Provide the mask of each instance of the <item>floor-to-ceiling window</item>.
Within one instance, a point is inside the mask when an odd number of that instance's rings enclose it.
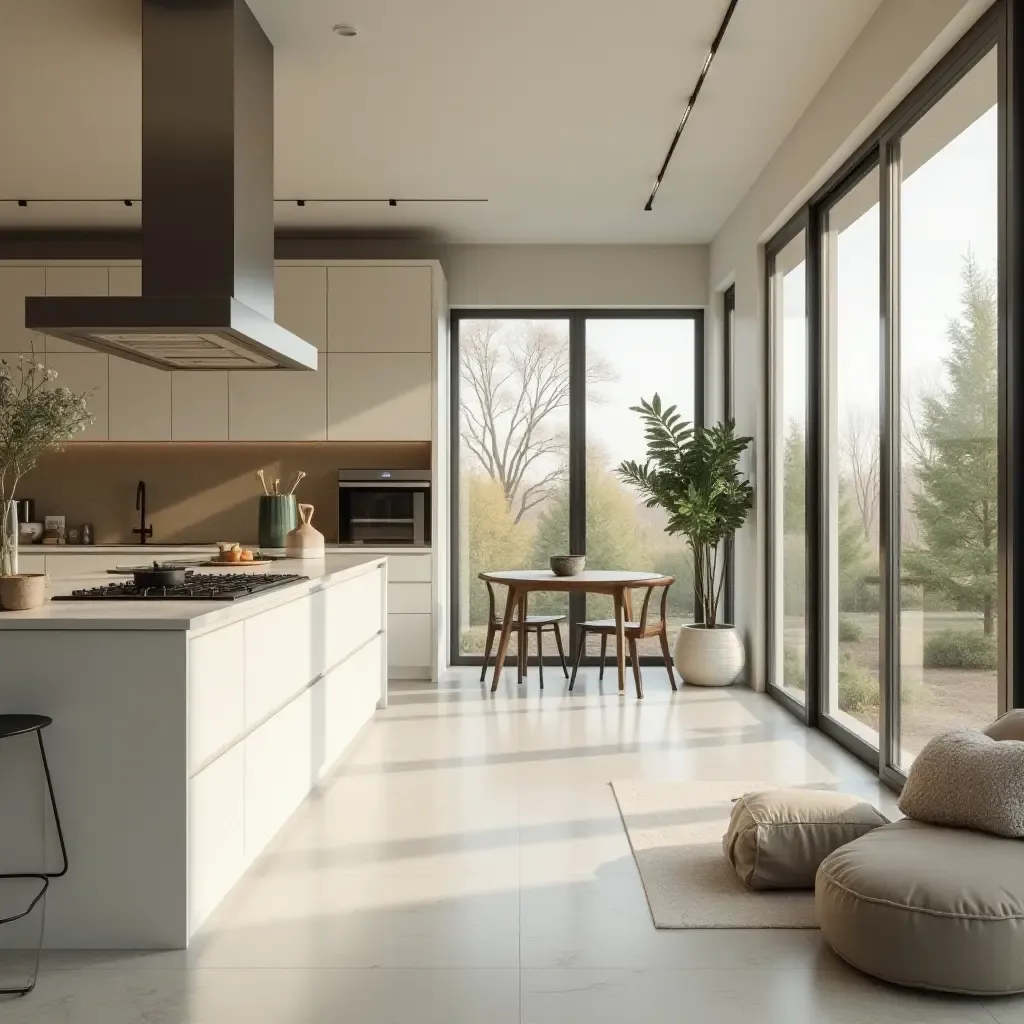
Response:
[[[769,575],[770,645],[770,683],[798,704],[805,704],[808,673],[806,539],[806,441],[808,390],[807,359],[806,259],[807,231],[802,227],[769,254],[768,293],[771,409],[769,464],[770,544]]]
[[[983,727],[997,715],[998,478],[997,271],[998,196],[997,83],[996,51],[992,50],[894,143],[895,187],[898,191],[897,307],[899,368],[899,533],[899,697],[895,761],[905,771],[925,742],[938,732],[959,726]]]
[[[821,713],[878,748],[881,697],[879,516],[880,478],[880,376],[881,338],[879,310],[880,237],[879,230],[879,175],[877,161],[858,174],[822,209],[822,301],[820,311],[823,379],[822,426],[824,441],[825,528],[822,534],[822,557],[826,570],[826,675],[822,692]]]
[[[684,540],[664,534],[664,516],[646,507],[613,471],[624,460],[645,458],[642,422],[630,408],[657,392],[690,420],[701,420],[703,322],[700,310],[585,312],[457,311],[452,317],[455,514],[453,518],[453,662],[471,663],[483,655],[489,603],[484,585],[476,578],[479,571],[512,568],[547,568],[550,554],[586,553],[588,568],[623,568],[661,571],[677,576],[668,611],[674,623],[692,621],[694,610],[693,574]],[[539,595],[532,597],[529,611],[564,614],[568,621],[610,614],[610,602],[594,597],[570,605],[565,595]],[[647,654],[660,654],[656,641]]]
[[[1006,389],[1000,387],[1000,191],[999,5],[983,18],[792,222],[766,246],[769,397],[769,688],[796,712],[843,741],[896,783],[931,736],[957,726],[985,727],[1000,709],[1000,496],[1007,469],[999,460]]]

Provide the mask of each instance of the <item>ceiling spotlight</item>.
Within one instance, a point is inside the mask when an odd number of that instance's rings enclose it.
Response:
[[[390,207],[397,207],[398,203],[397,199],[388,199],[388,203]]]
[[[351,38],[356,37],[358,33],[356,28],[354,26],[347,24],[337,24],[333,26],[333,32],[339,36],[346,38]]]
[[[299,207],[305,207],[306,203],[307,202],[303,199],[298,199],[295,204]]]
[[[24,208],[28,206],[28,204],[27,200],[17,200],[17,205],[20,207]]]
[[[133,205],[133,201],[129,199],[124,199],[123,202],[125,207],[132,207]]]

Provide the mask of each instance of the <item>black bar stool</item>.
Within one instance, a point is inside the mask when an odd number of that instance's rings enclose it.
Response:
[[[24,911],[15,915],[0,919],[0,925],[10,923],[27,917],[46,895],[50,879],[64,876],[68,869],[67,851],[60,821],[41,730],[53,723],[48,716],[21,714],[0,714],[0,740],[33,732],[36,734],[40,756],[45,776],[50,804],[60,844],[62,859],[62,868],[56,872],[45,871],[37,873],[0,873],[0,881],[7,879],[31,879],[40,882],[38,891]],[[25,995],[32,991],[36,985],[45,923],[41,926],[33,971],[30,984],[26,987],[18,988],[0,989],[0,994]]]

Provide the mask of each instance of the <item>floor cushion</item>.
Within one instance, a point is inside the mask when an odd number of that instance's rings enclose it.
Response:
[[[779,789],[745,794],[734,803],[728,829],[723,838],[723,852],[744,884],[753,889],[813,889],[818,866],[833,850],[886,823],[887,819],[872,805],[858,797],[832,791],[797,789]]]
[[[976,995],[1004,994],[1024,991],[1024,841],[997,837],[964,829],[951,829],[906,819],[880,828],[835,851],[821,863],[816,880],[815,911],[825,940],[841,958],[870,975],[899,985]]]
[[[1013,740],[998,741],[980,732],[968,729],[960,729],[944,733],[929,740],[914,761],[899,799],[899,808],[908,817],[931,824],[959,828],[968,828],[1008,838],[1024,839],[1024,742]]]
[[[984,730],[986,736],[999,741],[1005,740],[1024,741],[1024,709],[1016,709],[1006,713]]]

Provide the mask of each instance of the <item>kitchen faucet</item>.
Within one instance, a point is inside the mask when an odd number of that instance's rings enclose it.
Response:
[[[137,487],[136,498],[136,510],[140,511],[140,526],[133,529],[132,533],[140,535],[140,543],[145,544],[148,538],[153,537],[153,529],[151,525],[147,526],[146,521],[146,486],[144,480],[139,480]]]

